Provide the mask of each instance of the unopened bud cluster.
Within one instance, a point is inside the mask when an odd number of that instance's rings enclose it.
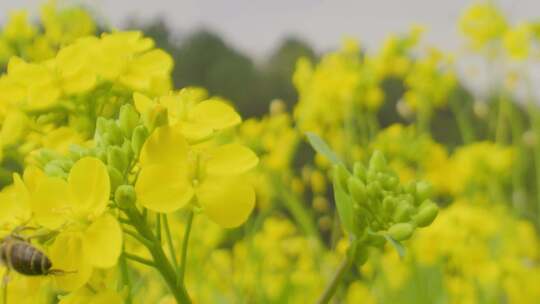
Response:
[[[400,185],[398,176],[389,168],[383,155],[378,151],[372,155],[367,168],[360,162],[355,163],[352,175],[342,166],[337,167],[338,178],[342,188],[351,197],[352,209],[353,232],[359,242],[378,247],[384,245],[387,236],[397,241],[403,241],[409,239],[413,234],[416,228],[429,226],[437,216],[438,208],[436,204],[430,200],[431,190],[429,183],[422,181],[409,183],[405,185]]]
[[[47,175],[67,178],[69,172],[74,163],[81,158],[89,156],[98,158],[106,164],[111,184],[111,189],[113,193],[120,187],[122,194],[123,202],[127,201],[134,202],[134,193],[128,193],[127,186],[132,192],[134,187],[125,185],[129,183],[128,179],[141,149],[149,134],[148,130],[142,123],[140,116],[131,104],[125,104],[120,109],[119,114],[117,119],[111,119],[100,117],[97,119],[94,139],[95,145],[91,148],[78,145],[74,145],[70,146],[68,154],[64,156],[49,150],[44,149],[40,151],[37,159]]]

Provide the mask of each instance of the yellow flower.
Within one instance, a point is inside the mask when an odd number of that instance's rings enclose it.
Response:
[[[30,205],[37,223],[49,229],[63,228],[50,248],[50,257],[53,263],[53,268],[67,272],[63,275],[54,277],[59,287],[66,290],[75,290],[87,282],[92,272],[93,267],[106,268],[114,266],[121,252],[122,238],[121,228],[115,217],[106,211],[110,193],[110,183],[107,169],[100,160],[89,157],[85,157],[76,162],[71,169],[67,181],[57,177],[48,177],[36,169],[28,169],[25,173],[25,180],[30,199]]]
[[[491,3],[474,3],[464,12],[459,21],[459,29],[469,40],[473,48],[478,49],[485,47],[488,42],[501,38],[507,27],[507,22],[503,14]]]
[[[3,27],[3,36],[8,39],[14,41],[28,40],[34,37],[37,31],[36,27],[31,24],[28,19],[28,13],[25,11],[15,11],[10,13],[10,17],[7,24]]]
[[[166,95],[154,100],[135,92],[133,96],[135,106],[137,110],[144,118],[148,126],[154,120],[161,108],[167,109],[168,124],[179,128],[184,136],[190,141],[198,141],[207,139],[217,131],[232,127],[240,123],[241,119],[234,109],[223,100],[218,98],[205,99],[205,95],[201,93],[199,89],[195,88],[186,88],[176,94]]]
[[[521,24],[517,26],[506,31],[503,37],[503,44],[511,59],[521,60],[525,59],[529,56],[532,40],[531,42],[532,34],[531,29],[528,24]]]
[[[140,158],[141,170],[135,188],[139,203],[151,210],[159,212],[172,212],[186,206],[195,197],[195,204],[201,207],[206,214],[214,221],[224,227],[233,227],[241,225],[247,218],[254,207],[255,201],[255,193],[253,188],[242,175],[258,164],[258,157],[249,149],[241,145],[233,143],[209,148],[190,148],[186,140],[178,130],[169,126],[164,126],[155,130],[147,140],[142,149]]]

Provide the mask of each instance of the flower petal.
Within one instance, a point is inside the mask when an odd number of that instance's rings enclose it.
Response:
[[[155,101],[142,94],[135,92],[133,95],[134,104],[136,109],[139,113],[144,115],[145,114],[149,112],[151,108],[155,105]]]
[[[110,192],[110,182],[108,172],[106,166],[99,159],[90,157],[85,157],[76,162],[73,166],[69,174],[68,181],[70,188],[73,207],[76,212],[80,212],[83,216],[89,213],[97,215],[101,214],[105,209],[109,200]]]
[[[187,162],[188,145],[183,135],[175,128],[168,126],[163,126],[154,130],[143,146],[141,151],[140,162],[142,167],[158,163],[176,164],[181,165]]]
[[[258,162],[258,158],[255,153],[248,148],[239,144],[227,144],[215,148],[210,152],[210,156],[207,163],[207,173],[210,175],[224,176],[231,175],[235,175],[246,172],[256,166]]]
[[[210,138],[213,133],[213,129],[207,125],[199,123],[189,122],[180,122],[178,125],[180,131],[186,138],[191,143],[195,142],[199,142],[206,139]]]
[[[238,179],[222,179],[210,178],[198,187],[196,193],[198,201],[203,208],[208,217],[220,225],[227,228],[237,227],[245,222],[255,206],[255,192],[253,186],[244,180]]]
[[[241,118],[234,108],[219,99],[208,99],[210,100],[203,101],[194,106],[189,113],[191,121],[198,123],[207,125],[215,130],[219,130],[234,126],[241,122]]]
[[[44,176],[39,183],[31,197],[30,204],[35,217],[36,222],[45,227],[51,229],[56,229],[64,223],[68,212],[69,188],[67,182],[61,178]]]
[[[154,165],[143,168],[140,173],[135,187],[138,202],[145,207],[153,211],[160,212],[171,212],[179,209],[183,207],[190,201],[193,196],[194,192],[187,177],[185,167],[173,166],[166,164],[162,165]]]
[[[84,245],[84,239],[81,233],[77,232],[61,232],[56,238],[50,249],[49,257],[52,263],[52,269],[64,272],[63,274],[53,276],[58,287],[59,288],[66,291],[72,291],[79,288],[88,282],[92,273],[92,266],[87,262],[86,255],[87,249]]]
[[[86,230],[84,234],[85,249],[88,257],[88,261],[92,266],[102,268],[108,268],[116,265],[119,255],[120,257],[122,246],[122,231],[117,219],[108,213],[105,213],[94,221]]]

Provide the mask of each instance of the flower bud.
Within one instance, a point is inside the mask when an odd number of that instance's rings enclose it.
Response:
[[[46,174],[47,175],[52,177],[67,178],[68,175],[59,165],[52,162],[49,163],[44,166],[44,171]]]
[[[382,184],[385,189],[389,190],[393,190],[397,187],[399,183],[399,179],[395,176],[393,176],[389,174],[385,174],[381,179]]]
[[[52,160],[49,164],[51,164],[59,167],[65,172],[69,172],[72,166],[73,166],[73,162],[71,160],[67,159],[54,159],[56,160]]]
[[[383,207],[383,211],[386,216],[392,216],[392,214],[396,206],[396,201],[394,197],[388,196],[383,199],[383,204],[382,202]]]
[[[419,212],[415,215],[414,214],[413,219],[415,223],[418,227],[424,227],[429,225],[433,222],[436,217],[438,213],[438,206],[430,200],[427,200],[423,202],[419,208]]]
[[[386,161],[383,155],[380,151],[376,150],[377,151],[374,151],[369,162],[369,170],[373,170],[377,172],[381,172],[386,170]]]
[[[393,219],[394,221],[399,223],[401,222],[405,222],[409,221],[414,210],[414,209],[408,202],[404,201],[400,201],[397,205],[393,215]]]
[[[114,121],[111,120],[108,122],[107,129],[105,137],[106,138],[108,143],[114,145],[119,145],[123,143],[124,137],[121,129],[120,128]]]
[[[416,198],[418,203],[422,202],[431,197],[432,193],[432,189],[433,189],[430,183],[426,181],[421,181],[416,183]]]
[[[58,153],[52,150],[46,149],[40,149],[38,154],[37,159],[40,163],[44,165],[52,161],[53,160],[57,159],[61,156]]]
[[[353,170],[355,178],[356,177],[363,181],[366,181],[366,177],[367,171],[364,165],[360,162],[355,162]]]
[[[132,137],[131,146],[134,153],[134,154],[138,156],[141,149],[144,143],[149,135],[147,130],[144,126],[140,125],[134,129]]]
[[[109,175],[110,179],[111,187],[111,191],[113,191],[119,186],[123,183],[123,177],[121,173],[115,168],[109,165],[108,168]]]
[[[390,237],[397,241],[401,241],[409,239],[412,235],[414,231],[414,227],[412,224],[408,223],[398,223],[393,225],[388,229],[388,233]]]
[[[353,176],[351,176],[348,180],[348,188],[349,192],[355,201],[361,205],[366,205],[367,203],[367,196],[366,187],[364,183],[360,180],[357,178]]]
[[[137,125],[139,121],[139,116],[138,114],[131,104],[124,104],[120,109],[118,124],[123,133],[126,138],[131,138],[134,129]]]
[[[379,182],[377,181],[376,181],[369,183],[367,186],[367,193],[370,198],[375,199],[379,198],[382,194],[382,188]]]
[[[128,208],[134,205],[136,201],[136,194],[134,189],[132,185],[121,185],[116,189],[115,194],[115,200],[118,205],[122,208]]]
[[[102,138],[106,133],[107,127],[107,123],[108,123],[106,118],[100,116],[100,117],[97,118],[96,123],[95,135],[96,139]]]
[[[108,148],[107,155],[107,161],[108,165],[113,167],[119,171],[121,173],[125,172],[127,168],[128,161],[126,156],[121,148],[117,146],[111,146]]]
[[[89,152],[90,152],[87,148],[81,147],[82,146],[72,144],[69,148],[69,158],[70,156],[71,160],[76,161],[86,156],[89,156]]]

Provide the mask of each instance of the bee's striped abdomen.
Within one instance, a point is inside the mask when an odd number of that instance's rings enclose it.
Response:
[[[0,254],[2,259],[7,266],[19,273],[30,276],[47,275],[52,265],[47,256],[42,252],[26,242],[20,241],[9,241],[2,244]]]

